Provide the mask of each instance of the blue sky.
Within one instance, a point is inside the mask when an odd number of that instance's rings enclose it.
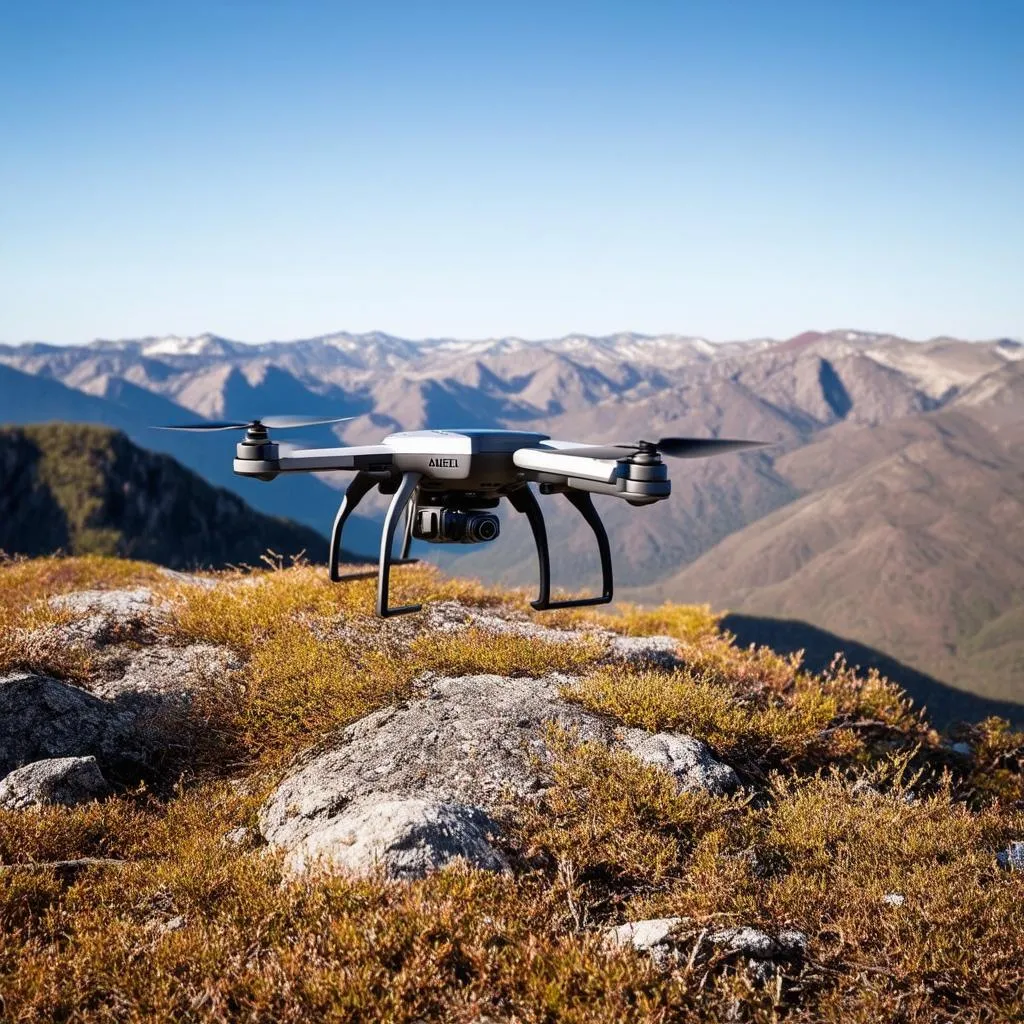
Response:
[[[839,327],[887,330],[912,336],[1024,336],[1024,2],[878,2],[483,3],[205,2],[0,0],[0,340],[70,340],[209,331],[253,341],[375,328],[410,337],[552,336],[573,331],[682,332],[722,340]]]

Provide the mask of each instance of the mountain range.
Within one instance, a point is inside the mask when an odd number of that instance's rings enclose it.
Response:
[[[268,485],[232,477],[229,443],[150,430],[154,423],[206,418],[245,418],[273,412],[353,416],[335,430],[305,431],[302,440],[368,443],[397,428],[488,426],[533,429],[580,442],[606,442],[678,434],[754,437],[773,444],[756,452],[672,464],[673,498],[654,507],[634,509],[612,499],[596,499],[612,538],[619,592],[641,602],[666,598],[702,601],[749,616],[804,622],[854,644],[871,646],[916,670],[986,697],[1024,703],[1024,478],[1024,345],[1009,339],[973,342],[943,337],[920,343],[887,334],[839,330],[723,343],[679,335],[575,335],[536,343],[517,338],[411,341],[380,333],[339,333],[306,340],[249,345],[212,335],[93,342],[86,345],[0,345],[0,420],[21,423],[56,418],[105,423],[121,428],[137,443],[169,453],[217,484],[230,487],[259,509],[327,531],[346,477],[279,481]],[[530,586],[536,571],[529,530],[506,514],[502,540],[491,547],[427,549],[449,569]],[[598,572],[590,534],[559,498],[545,499],[557,584],[572,590],[592,585]],[[371,522],[354,521],[353,548],[367,554],[376,544]]]

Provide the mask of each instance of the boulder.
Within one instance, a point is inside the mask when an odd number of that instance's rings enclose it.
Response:
[[[364,875],[380,872],[386,877],[401,879],[419,878],[456,860],[461,860],[477,868],[493,871],[508,870],[506,859],[490,844],[498,829],[484,812],[464,805],[419,798],[389,799],[364,798],[350,805],[323,827],[310,827],[302,837],[292,834],[285,866],[293,872],[320,867]]]
[[[307,863],[305,852],[294,858],[291,851],[312,848],[328,861],[338,860],[328,851],[352,830],[334,828],[340,817],[375,803],[414,800],[479,809],[493,815],[518,800],[534,797],[544,786],[543,763],[551,757],[545,740],[552,722],[582,739],[617,746],[619,734],[612,722],[561,697],[565,677],[554,674],[540,679],[503,677],[490,675],[432,679],[424,696],[371,714],[344,729],[330,746],[305,754],[265,802],[260,815],[260,830],[269,843],[285,852],[293,866]],[[699,788],[703,779],[717,793],[727,785],[732,770],[714,761],[705,745],[685,737],[662,735],[652,751],[645,750],[642,730],[626,730],[632,746],[646,752],[645,759],[668,769],[687,789]]]
[[[69,806],[103,798],[113,791],[102,774],[93,756],[54,758],[33,762],[11,772],[0,783],[0,808],[19,809],[42,804],[58,804]]]
[[[17,672],[0,677],[0,775],[6,775],[22,765],[53,758],[94,756],[103,768],[111,767],[134,774],[149,760],[146,746],[137,729],[137,715],[114,702],[110,702],[62,681],[28,672]]]
[[[739,786],[739,779],[732,768],[716,760],[708,746],[694,737],[664,733],[652,734],[640,729],[628,729],[621,735],[622,742],[634,755],[646,762],[663,768],[675,778],[681,790],[690,792],[703,791],[721,795],[731,792]]]
[[[611,732],[607,722],[559,696],[560,677],[554,675],[541,679],[476,676],[432,679],[426,696],[374,712],[344,729],[332,747],[306,756],[270,797],[262,812],[261,829],[270,842],[277,842],[286,834],[288,821],[326,820],[356,799],[386,793],[399,796],[426,797],[492,809],[502,804],[507,795],[525,796],[536,791],[540,784],[533,758],[545,756],[544,732],[547,722],[555,722],[587,739],[607,740]]]

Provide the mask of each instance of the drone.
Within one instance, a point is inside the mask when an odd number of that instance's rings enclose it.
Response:
[[[287,473],[354,471],[334,521],[330,540],[329,571],[332,582],[353,578],[340,570],[343,528],[357,505],[375,486],[381,494],[392,496],[383,524],[377,574],[376,615],[386,617],[420,611],[421,605],[390,606],[389,597],[391,566],[416,562],[408,556],[413,539],[435,544],[491,543],[499,537],[501,523],[495,512],[503,497],[529,521],[536,547],[539,566],[539,594],[531,604],[535,611],[610,603],[613,597],[613,572],[609,538],[592,500],[592,494],[609,495],[638,507],[668,499],[672,487],[663,457],[700,458],[764,446],[765,442],[716,438],[675,437],[598,445],[556,440],[542,433],[497,429],[424,429],[392,433],[376,445],[293,449],[271,440],[269,431],[343,422],[353,417],[326,419],[269,415],[261,419],[167,426],[161,429],[200,431],[246,431],[236,448],[233,472],[267,482]],[[543,495],[563,494],[595,534],[603,574],[600,595],[552,601],[550,559],[545,520],[531,484]],[[404,524],[400,558],[393,558],[394,539],[404,512]]]

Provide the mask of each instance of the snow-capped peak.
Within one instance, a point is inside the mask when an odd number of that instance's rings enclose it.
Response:
[[[207,333],[194,337],[169,336],[145,340],[141,348],[142,354],[149,356],[161,355],[184,356],[188,355],[193,356],[215,354],[222,354],[231,350],[231,344],[224,339],[212,334]]]

